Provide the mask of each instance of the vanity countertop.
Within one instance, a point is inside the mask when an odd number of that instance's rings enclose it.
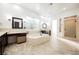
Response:
[[[12,29],[8,31],[7,34],[11,34],[20,33],[26,33],[30,32],[24,29]]]
[[[4,35],[4,34],[8,32],[3,31],[5,32],[0,32],[0,36]]]
[[[0,29],[0,36],[6,33],[9,34],[21,33],[26,33],[30,32],[26,29]]]

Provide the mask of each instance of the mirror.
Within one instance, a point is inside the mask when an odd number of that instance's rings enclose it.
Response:
[[[12,17],[12,28],[18,29],[22,29],[23,27],[23,19],[15,17]]]
[[[45,23],[43,23],[42,26],[43,29],[47,29],[47,24]]]

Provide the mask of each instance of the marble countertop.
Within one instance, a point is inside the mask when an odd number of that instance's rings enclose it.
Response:
[[[12,29],[8,31],[7,34],[11,34],[18,33],[28,33],[30,31],[23,29]]]
[[[0,29],[0,36],[1,36],[6,33],[9,34],[20,33],[26,33],[30,32],[26,29]]]
[[[0,36],[4,35],[4,34],[8,32],[0,32]]]

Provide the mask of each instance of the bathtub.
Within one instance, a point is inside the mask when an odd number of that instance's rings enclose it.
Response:
[[[33,46],[37,45],[42,44],[48,41],[49,39],[50,41],[50,36],[48,34],[44,34],[40,35],[39,31],[38,33],[29,33],[27,36],[27,43],[28,41],[30,45],[35,45]]]

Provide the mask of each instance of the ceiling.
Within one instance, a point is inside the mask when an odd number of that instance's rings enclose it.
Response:
[[[45,16],[55,15],[56,14],[67,10],[71,10],[78,9],[79,8],[79,4],[77,3],[53,3],[51,6],[50,3],[21,3],[23,4],[18,4],[21,6],[26,9],[28,9],[34,12],[35,12],[40,15]]]
[[[15,5],[15,4],[25,9],[25,11],[29,12],[26,10],[29,10],[31,14],[31,12],[32,12],[40,16],[46,16],[47,17],[53,15],[57,15],[58,13],[62,13],[62,12],[70,10],[74,10],[79,9],[79,3],[52,3],[52,5],[50,5],[50,3],[10,3],[9,5],[5,4],[5,8],[7,9],[9,7],[12,7],[12,4]],[[9,9],[11,10],[13,8]],[[3,5],[3,4],[2,3],[2,5]],[[0,6],[1,6],[1,5],[0,4]]]

